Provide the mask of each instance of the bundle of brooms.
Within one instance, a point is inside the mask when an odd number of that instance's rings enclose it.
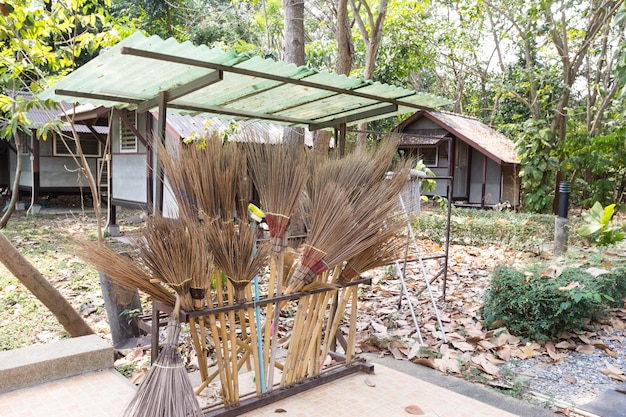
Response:
[[[261,206],[263,208],[271,242],[270,273],[267,297],[279,296],[282,294],[284,263],[284,251],[286,244],[286,232],[296,208],[309,174],[306,164],[306,154],[302,143],[294,141],[285,143],[273,144],[268,143],[260,137],[248,132],[246,136],[247,141],[243,144],[246,151],[251,177],[259,195]],[[280,309],[269,303],[266,310],[266,321],[264,326],[263,363],[263,375],[267,377],[266,385],[270,391],[273,387],[277,344],[278,324]]]
[[[244,303],[249,296],[249,283],[266,266],[270,248],[267,244],[256,245],[257,238],[256,231],[248,222],[237,219],[229,222],[216,220],[206,226],[208,240],[215,258],[216,266],[225,274],[234,290],[228,293],[228,303]],[[237,314],[232,310],[228,312],[209,316],[210,324],[214,340],[222,342],[216,348],[217,363],[222,383],[222,392],[225,405],[230,406],[239,404],[238,374],[243,362],[238,359],[239,347],[243,346],[242,354],[246,357],[253,356],[256,390],[261,395],[260,374],[260,361],[259,352],[255,347],[260,336],[257,332],[256,319],[252,307],[245,309],[238,309]],[[217,287],[217,306],[224,305],[223,287],[219,281]],[[241,339],[237,341],[237,324],[241,331]]]
[[[141,234],[134,242],[139,251],[142,262],[135,262],[128,257],[117,253],[103,245],[90,242],[82,242],[81,257],[97,266],[101,271],[125,286],[137,288],[170,305],[176,303],[173,312],[169,319],[165,346],[125,411],[124,417],[159,416],[157,417],[203,416],[178,350],[178,337],[180,330],[179,314],[182,305],[187,312],[195,309],[190,289],[200,289],[204,292],[209,288],[213,267],[212,255],[207,249],[204,231],[197,220],[182,214],[178,219],[169,219],[158,216],[150,217]],[[166,286],[172,289],[177,294],[175,299],[172,293],[166,290]],[[145,265],[145,269],[138,265]]]
[[[217,307],[244,302],[249,298],[247,290],[252,279],[266,266],[269,249],[267,245],[256,246],[257,234],[248,221],[248,186],[246,156],[238,144],[221,141],[217,136],[203,138],[188,145],[181,144],[176,148],[167,150],[162,146],[159,151],[173,195],[179,199],[179,216],[183,206],[185,213],[196,213],[202,221],[208,249],[213,255],[218,270],[214,284],[216,288],[214,302]],[[238,373],[242,365],[249,362],[249,357],[253,356],[258,393],[260,392],[259,379],[259,352],[253,347],[259,337],[255,317],[251,309],[239,309],[236,314],[232,309],[227,313],[209,314],[208,320],[215,346],[223,399],[226,406],[236,405],[239,401]],[[225,286],[221,279],[222,274],[227,278],[229,285]],[[237,327],[241,336],[237,336]]]
[[[307,189],[307,211],[310,227],[298,265],[289,280],[288,293],[316,286],[330,286],[340,282],[339,276],[342,264],[349,260],[353,270],[351,278],[347,269],[343,280],[353,278],[354,272],[363,273],[368,266],[376,266],[381,261],[369,261],[359,260],[359,255],[368,256],[374,248],[383,246],[398,229],[399,222],[396,218],[398,197],[408,181],[408,174],[413,161],[406,161],[398,165],[393,176],[388,176],[397,142],[394,138],[387,138],[376,151],[356,152],[338,160],[327,160],[314,165],[311,180]],[[328,348],[322,348],[322,332],[325,324],[327,337],[324,344],[330,343],[330,336],[336,333],[335,317],[342,315],[347,301],[331,305],[330,301],[337,292],[333,290],[300,298],[289,345],[281,386],[288,386],[319,373],[321,364],[325,358],[319,358]],[[345,290],[342,299],[350,294],[355,289]]]

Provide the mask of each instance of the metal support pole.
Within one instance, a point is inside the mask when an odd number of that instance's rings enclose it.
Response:
[[[555,221],[554,252],[554,256],[559,256],[567,251],[567,244],[569,228],[568,210],[569,208],[569,197],[571,190],[571,186],[569,182],[561,182],[559,185],[559,208],[558,216]]]

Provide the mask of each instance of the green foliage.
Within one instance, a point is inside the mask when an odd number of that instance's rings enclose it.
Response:
[[[520,157],[520,162],[523,168],[520,172],[521,181],[524,194],[522,204],[526,211],[541,213],[548,213],[552,208],[554,176],[559,163],[552,152],[552,134],[546,122],[529,119],[523,123],[523,130],[516,143]]]
[[[189,37],[192,42],[197,45],[219,46],[226,50],[233,49],[238,52],[258,52],[260,48],[260,35],[254,26],[250,25],[241,14],[237,13],[237,9],[233,8],[229,3],[215,5],[211,19],[206,19],[199,25],[192,26],[189,30]]]
[[[594,202],[599,202],[604,206],[620,199],[626,189],[626,128],[622,128],[608,135],[590,137],[584,133],[569,135],[562,148],[566,158],[562,168],[564,172],[574,176],[571,198],[574,204],[578,204],[584,207],[590,207]]]
[[[619,268],[610,273],[595,276],[580,268],[567,268],[555,277],[546,276],[538,269],[522,272],[507,266],[499,266],[492,273],[491,287],[485,295],[482,313],[485,324],[489,326],[501,322],[513,333],[536,340],[545,340],[555,337],[562,332],[583,330],[585,319],[597,319],[605,315],[607,309],[626,295],[626,281],[624,277],[625,269]]]
[[[588,238],[592,244],[602,246],[611,245],[623,240],[626,236],[623,226],[614,224],[611,220],[613,216],[615,208],[615,204],[611,204],[603,208],[599,202],[595,202],[594,206],[583,214],[583,223],[579,230],[580,235]]]
[[[32,2],[27,0],[16,0],[6,9],[6,13],[0,13],[0,43],[2,47],[0,58],[0,88],[3,93],[10,89],[13,93],[0,95],[0,138],[8,138],[20,131],[24,131],[32,123],[27,113],[34,105],[45,106],[31,96],[17,94],[18,90],[36,92],[46,87],[47,83],[60,77],[97,54],[101,48],[117,43],[132,27],[118,25],[108,17],[106,7],[111,1],[88,0],[62,1],[50,2],[50,11],[42,7],[32,7]],[[51,126],[41,126],[40,133],[44,139]]]

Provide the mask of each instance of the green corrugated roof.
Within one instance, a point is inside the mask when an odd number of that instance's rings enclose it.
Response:
[[[58,101],[73,101],[108,107],[138,108],[143,111],[157,108],[161,95],[166,94],[168,110],[191,114],[264,120],[295,126],[306,127],[311,130],[364,120],[373,120],[423,109],[433,109],[451,103],[447,99],[403,88],[323,71],[319,71],[282,62],[195,45],[189,42],[180,43],[171,38],[164,40],[156,36],[147,37],[137,32],[73,72],[48,89],[39,94],[40,98]]]

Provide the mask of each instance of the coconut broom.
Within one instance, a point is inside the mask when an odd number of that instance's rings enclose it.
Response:
[[[283,238],[298,202],[301,193],[307,180],[308,174],[306,167],[305,152],[301,144],[294,142],[275,144],[263,143],[261,138],[249,136],[247,142],[243,144],[245,149],[253,182],[259,194],[261,205],[264,211],[272,244],[272,253],[276,255],[282,251],[284,246]]]
[[[384,228],[389,216],[395,212],[397,197],[407,182],[411,161],[399,165],[398,174],[386,181],[383,174],[390,166],[391,160],[369,157],[377,164],[363,163],[367,158],[357,152],[355,156],[339,160],[330,160],[323,163],[315,170],[309,189],[311,229],[304,246],[300,264],[289,280],[288,292],[295,292],[312,281],[314,276],[339,264],[352,257],[374,243],[376,234]]]
[[[177,297],[174,310],[168,321],[166,341],[165,345],[133,398],[127,407],[123,415],[125,417],[201,417],[205,414],[203,414],[182,361],[177,344],[180,331],[180,324],[179,320],[180,304]]]
[[[271,241],[270,278],[268,288],[268,297],[282,294],[283,276],[284,252],[287,228],[293,215],[308,176],[306,167],[305,152],[301,144],[294,141],[280,144],[270,144],[262,138],[248,133],[247,141],[243,144],[247,157],[251,176],[258,193],[268,227]],[[279,310],[276,306],[269,304],[266,309],[266,321],[264,343],[264,356],[263,365],[267,364],[267,386],[271,391],[273,384],[273,380],[277,341]]]
[[[157,280],[153,280],[150,274],[135,261],[128,256],[119,253],[102,244],[85,240],[80,240],[77,245],[78,249],[74,252],[83,260],[90,263],[105,274],[110,278],[126,288],[133,290],[137,289],[147,294],[154,299],[160,301],[169,305],[173,305],[175,301],[175,295],[166,288]]]
[[[140,253],[147,266],[152,272],[154,276],[175,290],[180,297],[181,308],[186,311],[194,311],[194,306],[190,291],[192,280],[204,276],[208,281],[212,267],[211,260],[207,253],[206,239],[203,230],[198,223],[181,212],[178,219],[169,219],[159,216],[148,218],[146,228],[143,229],[140,249]]]
[[[230,293],[231,300],[241,304],[246,301],[246,288],[262,268],[266,266],[270,248],[267,244],[256,245],[257,236],[256,231],[247,221],[237,219],[227,222],[217,220],[205,225],[208,241],[214,256],[216,266],[225,274],[233,289],[235,294]],[[227,315],[219,314],[220,326],[220,337],[224,346],[230,341],[230,352],[222,352],[222,367],[224,367],[223,377],[228,378],[221,384],[230,384],[226,389],[225,403],[235,404],[239,401],[237,377],[238,379],[237,344],[235,330],[236,320],[233,310]],[[255,371],[255,375],[257,379],[257,391],[260,391],[259,378],[260,371],[259,366],[260,359],[254,345],[258,337],[255,318],[252,308],[248,308],[248,320],[241,309],[239,318],[243,339],[247,339],[247,321],[250,325],[251,341],[247,347],[248,351],[253,353]],[[222,290],[222,282],[218,280],[217,290],[218,300],[218,305],[225,302]],[[225,333],[227,320],[231,332]],[[216,326],[213,330],[218,331]]]

